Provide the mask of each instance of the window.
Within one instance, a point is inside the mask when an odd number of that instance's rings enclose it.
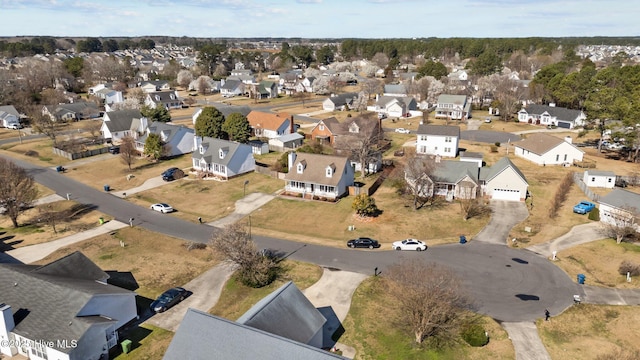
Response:
[[[422,145],[421,147],[420,145],[419,152],[420,153],[426,153],[426,146]]]
[[[451,152],[451,148],[446,148],[445,146],[444,151],[446,153],[450,153]]]
[[[611,183],[612,182],[612,178],[608,178],[608,183]]]
[[[557,154],[556,157],[556,162],[559,161],[559,154]]]
[[[452,142],[452,141],[451,137],[445,137],[445,142]]]
[[[297,173],[302,174],[304,170],[304,168],[303,164],[299,163],[297,166]]]
[[[31,348],[31,354],[43,359],[48,359],[45,346],[42,343],[38,342],[34,342],[30,341]]]
[[[564,157],[564,161],[567,161],[567,154],[565,154]]]
[[[593,182],[595,182],[595,177],[592,177],[591,180]]]
[[[326,177],[331,177],[333,174],[332,168],[331,167],[327,167],[326,170]]]
[[[319,125],[319,129],[320,131],[324,131],[325,128],[324,125]]]

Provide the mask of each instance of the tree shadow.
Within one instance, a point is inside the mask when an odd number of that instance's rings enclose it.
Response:
[[[538,301],[540,300],[539,296],[527,294],[516,294],[515,297],[516,297],[523,301]]]

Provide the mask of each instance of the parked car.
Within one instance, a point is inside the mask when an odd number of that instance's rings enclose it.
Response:
[[[382,120],[383,119],[387,118],[387,115],[384,113],[378,113],[378,119]]]
[[[162,173],[162,179],[165,181],[172,181],[184,177],[184,172],[180,169],[176,167],[175,167],[167,169],[165,172]]]
[[[579,214],[586,214],[588,213],[595,208],[595,204],[591,202],[585,201],[581,201],[581,202],[573,207],[573,212]]]
[[[372,249],[381,247],[377,240],[372,239],[367,237],[360,237],[358,238],[349,240],[347,243],[347,246],[353,248],[367,248]]]
[[[183,300],[187,297],[187,291],[183,288],[179,287],[175,287],[166,291],[162,294],[155,300],[151,303],[150,307],[152,311],[157,312],[163,312],[167,310],[178,303]]]
[[[110,148],[109,146],[108,152],[115,155],[120,153],[120,146],[111,146]]]
[[[615,186],[623,188],[626,188],[628,185],[627,181],[623,179],[619,178],[617,178],[615,182]]]
[[[410,133],[410,130],[403,128],[397,128],[396,127],[395,132],[399,133],[408,134]]]
[[[397,250],[404,250],[423,251],[427,249],[427,245],[422,241],[411,238],[410,238],[392,243],[392,249]]]
[[[173,212],[174,210],[171,206],[165,203],[157,203],[151,205],[150,208],[151,209],[155,211],[158,211],[162,213],[166,213]]]
[[[492,118],[490,117],[486,117],[484,121],[486,123],[490,123],[492,122]]]
[[[10,129],[18,130],[23,128],[22,124],[18,123],[12,123],[8,124],[7,128]]]

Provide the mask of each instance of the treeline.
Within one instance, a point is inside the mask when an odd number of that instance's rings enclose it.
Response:
[[[34,37],[30,39],[24,39],[17,41],[8,41],[4,40],[0,41],[0,55],[6,57],[17,57],[32,56],[38,54],[50,54],[59,49],[66,50],[73,48],[78,52],[111,52],[119,50],[134,49],[151,49],[155,48],[155,40],[145,38],[137,40],[132,38],[125,38],[117,40],[109,38],[102,40],[98,38],[92,37],[77,41],[69,38],[39,37]]]

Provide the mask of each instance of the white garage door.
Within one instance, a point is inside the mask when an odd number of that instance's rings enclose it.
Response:
[[[519,201],[520,201],[520,191],[518,190],[502,189],[494,189],[492,199],[498,200]]]

